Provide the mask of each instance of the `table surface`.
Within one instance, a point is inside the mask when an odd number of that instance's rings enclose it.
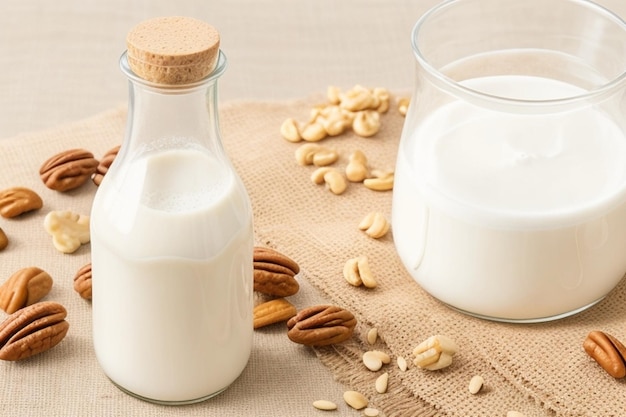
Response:
[[[0,139],[9,140],[20,133],[41,130],[85,118],[126,103],[127,83],[118,66],[118,58],[125,48],[125,35],[134,24],[147,18],[166,15],[188,15],[210,22],[221,32],[221,47],[229,59],[227,72],[220,80],[220,102],[247,99],[266,101],[293,99],[324,91],[329,84],[347,88],[359,84],[399,91],[410,91],[413,82],[414,62],[410,42],[410,34],[415,21],[438,0],[297,0],[176,0],[112,0],[99,2],[95,0],[2,0],[0,25]],[[274,410],[274,415],[313,415],[310,405],[294,408],[294,401],[282,402],[271,396],[291,389],[297,396],[312,391],[314,396],[340,399],[346,387],[334,381],[332,375],[311,352],[297,346],[276,346],[276,358],[283,357],[270,366],[259,362],[236,383],[235,390],[213,400],[219,415],[232,408],[245,410],[241,403],[250,403],[248,410]],[[276,387],[264,390],[264,396],[245,394],[256,376],[263,375],[272,370],[282,377],[267,380]],[[622,0],[601,0],[601,4],[626,18],[626,2]],[[0,404],[11,405],[11,399],[5,396],[10,383],[3,378],[0,384]],[[316,301],[318,296],[312,288],[307,288],[307,301]],[[48,415],[71,415],[73,410],[51,411]],[[341,415],[363,415],[343,407]],[[3,269],[0,256],[0,279],[10,272]]]

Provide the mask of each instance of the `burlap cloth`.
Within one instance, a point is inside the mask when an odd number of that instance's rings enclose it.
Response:
[[[504,416],[508,410],[517,410],[528,416],[614,416],[626,414],[626,385],[609,376],[582,351],[582,341],[588,332],[599,328],[626,340],[626,289],[623,283],[594,308],[570,318],[546,324],[518,325],[489,322],[459,314],[428,296],[405,272],[395,252],[392,233],[375,241],[356,228],[364,214],[376,210],[390,217],[391,192],[374,192],[354,183],[339,197],[309,180],[313,167],[298,166],[293,155],[298,145],[282,140],[278,128],[285,118],[307,119],[310,107],[325,100],[321,94],[293,102],[227,102],[220,107],[223,143],[252,197],[257,243],[273,247],[293,257],[301,266],[299,277],[305,291],[319,290],[328,301],[353,311],[359,322],[353,339],[343,344],[312,350],[340,382],[366,395],[386,416]],[[0,219],[0,225],[11,238],[10,247],[0,253],[0,271],[3,281],[31,255],[31,263],[61,275],[47,298],[67,303],[71,325],[68,338],[50,352],[20,363],[0,363],[4,394],[18,386],[22,393],[17,404],[3,394],[0,402],[20,411],[17,415],[43,415],[55,397],[74,395],[74,402],[94,402],[97,407],[75,407],[95,415],[170,415],[172,409],[153,406],[145,407],[113,388],[101,375],[92,353],[90,334],[90,305],[72,292],[71,278],[77,269],[89,260],[89,244],[73,255],[62,255],[54,250],[40,223],[47,210],[66,209],[88,214],[95,187],[91,183],[63,195],[44,188],[36,172],[45,158],[72,146],[89,149],[98,157],[122,139],[125,122],[125,108],[121,107],[88,119],[58,128],[0,141],[0,189],[20,185],[30,187],[41,193],[46,205],[40,212],[13,220]],[[342,155],[337,167],[346,166],[348,154],[357,149],[364,151],[372,168],[393,169],[403,119],[394,108],[382,117],[382,129],[375,137],[364,139],[349,133],[320,143],[337,149]],[[410,359],[412,350],[420,342],[432,334],[446,334],[456,340],[461,348],[452,366],[439,372],[426,372],[412,366],[404,373],[394,365],[397,355]],[[375,290],[350,287],[341,275],[345,260],[362,254],[367,255],[379,285]],[[371,348],[364,339],[369,328],[377,327],[382,340],[374,347],[390,353],[394,361],[375,374],[361,364],[360,355]],[[186,415],[211,415],[211,401],[240,401],[237,396],[274,396],[288,400],[289,395],[272,391],[272,375],[260,383],[264,391],[243,393],[237,391],[180,411]],[[479,396],[468,393],[468,380],[480,373],[487,383]],[[390,373],[389,392],[377,394],[373,382],[383,370]],[[282,325],[260,331],[260,335],[286,339]],[[306,384],[306,375],[299,374],[294,364],[293,384]],[[71,394],[64,389],[63,379],[75,381]],[[304,415],[322,414],[306,405]],[[258,358],[249,367],[263,366],[259,361],[278,358]],[[29,398],[42,409],[28,409]],[[295,296],[292,301],[301,309],[302,299]],[[84,381],[84,386],[75,387],[77,381]],[[43,397],[51,400],[37,403]]]

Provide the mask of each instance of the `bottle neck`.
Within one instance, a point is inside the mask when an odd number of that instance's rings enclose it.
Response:
[[[123,148],[124,153],[135,154],[170,148],[194,147],[207,149],[216,156],[223,153],[219,128],[217,96],[217,81],[225,69],[226,59],[221,52],[216,68],[208,77],[189,85],[164,85],[152,83],[142,79],[133,73],[129,66],[125,52],[120,61],[120,67],[129,80],[129,101],[127,130]]]

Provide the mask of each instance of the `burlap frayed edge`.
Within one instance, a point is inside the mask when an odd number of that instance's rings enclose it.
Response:
[[[316,355],[321,362],[332,371],[334,379],[352,389],[360,392],[368,398],[370,402],[369,407],[373,407],[382,411],[386,417],[406,417],[410,416],[429,417],[443,414],[438,410],[434,409],[432,405],[427,403],[422,399],[415,397],[413,393],[391,375],[395,371],[390,369],[386,370],[390,373],[390,390],[384,394],[378,394],[375,390],[375,380],[382,372],[363,373],[361,358],[362,352],[366,350],[355,341],[350,341],[345,343],[323,347],[318,347],[313,349]]]

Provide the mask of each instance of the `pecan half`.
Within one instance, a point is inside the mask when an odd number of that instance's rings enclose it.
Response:
[[[72,149],[60,153],[48,159],[41,167],[39,172],[42,180],[48,188],[59,191],[65,191],[77,188],[88,180],[96,170],[98,162],[89,151],[82,149]]]
[[[65,319],[67,314],[66,310],[62,305],[55,302],[40,302],[19,310],[8,317],[0,325],[0,359],[10,361],[17,361],[44,352],[57,345],[65,336],[69,328],[69,324]]]
[[[74,289],[83,299],[90,300],[92,299],[92,272],[91,263],[89,263],[80,268],[77,272],[74,277],[73,286]]]
[[[94,173],[91,178],[95,185],[99,186],[102,180],[119,152],[120,147],[119,145],[115,147],[108,150],[99,162],[95,172]]]
[[[0,251],[1,251],[7,247],[9,242],[8,238],[2,228],[0,228]]]
[[[321,346],[339,343],[349,339],[352,335],[357,322],[352,313],[340,307],[331,305],[319,305],[302,310],[295,316],[290,319],[287,323],[289,339],[297,343],[312,346]]]
[[[6,218],[12,218],[27,212],[39,209],[43,207],[43,202],[40,196],[34,191],[28,188],[22,187],[14,187],[0,191],[0,215]]]
[[[269,248],[255,247],[253,256],[254,266],[254,290],[264,294],[280,297],[286,297],[296,294],[299,290],[299,284],[295,277],[299,272],[299,267],[297,263],[287,256],[275,250]]]
[[[626,376],[626,347],[618,340],[614,337],[601,331],[591,331],[583,343],[583,347],[586,353],[592,358],[608,373],[615,378],[622,378]]]
[[[296,315],[298,310],[288,301],[283,298],[278,298],[260,304],[254,307],[253,313],[254,317],[254,329],[285,321]]]
[[[20,309],[35,303],[39,301],[49,293],[53,285],[53,281],[50,275],[42,269],[35,267],[28,267],[19,270],[0,286],[0,306],[6,313],[11,314]]]

